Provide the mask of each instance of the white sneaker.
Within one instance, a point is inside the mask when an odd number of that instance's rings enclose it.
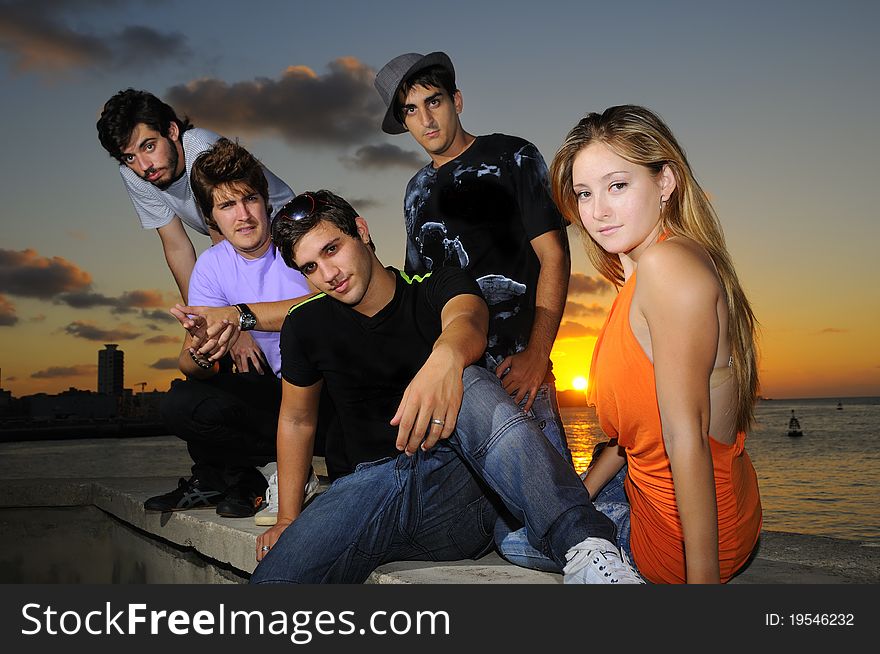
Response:
[[[567,564],[563,570],[565,584],[645,584],[624,553],[607,540],[599,538],[588,538],[573,547],[566,553]]]
[[[271,526],[276,524],[278,511],[278,482],[277,471],[271,475],[266,492],[265,507],[255,515],[254,520],[255,524],[259,526]],[[303,505],[304,507],[318,491],[320,482],[314,470],[310,468],[310,477],[305,487],[305,493]]]

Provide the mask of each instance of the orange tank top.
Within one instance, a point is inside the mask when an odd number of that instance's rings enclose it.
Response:
[[[641,574],[654,583],[684,583],[686,579],[684,543],[669,460],[665,451],[653,366],[632,331],[629,316],[637,277],[634,272],[621,289],[597,341],[591,364],[589,402],[595,404],[600,425],[610,438],[616,438],[626,452],[628,468],[625,486],[631,509],[631,547],[636,564]],[[748,559],[757,541],[761,528],[762,514],[756,474],[744,446],[746,434],[741,432],[732,445],[723,444],[710,437],[710,447],[713,461],[718,513],[720,572],[722,582],[726,582]]]

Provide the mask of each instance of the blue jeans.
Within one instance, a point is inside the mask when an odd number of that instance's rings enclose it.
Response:
[[[613,539],[614,524],[595,509],[577,474],[552,447],[532,419],[525,415],[486,370],[470,366],[464,372],[464,397],[454,434],[430,450],[359,465],[353,473],[336,481],[291,524],[253,573],[251,583],[362,583],[376,567],[392,561],[411,560],[441,561],[480,557],[491,549],[499,499],[517,519],[527,526],[532,547],[561,565],[569,548],[590,536]]]
[[[568,464],[574,466],[560,414],[556,397],[555,383],[551,381],[540,386],[536,394],[535,400],[527,415],[534,419],[547,440],[562,456]],[[495,544],[501,555],[508,559],[522,561],[519,557],[538,554],[529,544],[522,524],[508,512],[502,509],[495,527]],[[556,571],[552,560],[539,555],[536,569]],[[520,407],[524,409],[528,396],[520,402]],[[522,532],[514,538],[510,539],[511,533]],[[534,567],[519,562],[524,567]],[[553,489],[548,487],[547,492],[553,492]]]
[[[541,385],[537,390],[535,399],[528,413],[537,423],[544,435],[551,444],[565,459],[569,464],[573,465],[572,455],[568,447],[564,426],[561,419],[556,396],[555,382],[549,382]],[[528,395],[519,405],[524,408]]]
[[[630,509],[624,485],[627,470],[625,466],[608,482],[598,494],[594,502],[596,509],[605,515],[614,523],[616,530],[616,538],[612,540],[633,561],[630,545]],[[496,526],[495,536],[497,547],[506,560],[522,567],[551,572],[562,572],[562,567],[554,560],[545,556],[531,545],[525,527],[514,531],[500,519]],[[586,476],[586,472],[580,476]]]

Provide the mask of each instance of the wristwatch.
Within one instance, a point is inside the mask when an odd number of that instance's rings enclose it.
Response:
[[[240,314],[239,319],[239,326],[242,331],[246,331],[253,330],[256,325],[256,317],[246,304],[241,303],[235,305]]]

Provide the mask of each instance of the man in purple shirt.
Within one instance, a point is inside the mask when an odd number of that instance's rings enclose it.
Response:
[[[215,507],[218,514],[228,517],[250,517],[260,508],[268,483],[257,467],[275,460],[275,437],[280,399],[280,356],[278,331],[253,331],[253,345],[233,362],[229,357],[212,362],[195,352],[188,332],[179,355],[179,367],[188,379],[174,383],[162,406],[163,418],[171,431],[186,441],[193,462],[191,479],[181,479],[176,489],[145,501],[146,510],[167,511]],[[197,205],[207,225],[225,237],[200,255],[192,271],[188,296],[193,305],[238,307],[240,329],[253,330],[256,322],[246,302],[265,302],[308,296],[310,287],[301,274],[285,265],[270,239],[269,198],[268,182],[260,163],[241,146],[222,138],[195,159],[190,180]],[[189,321],[186,314],[173,310],[181,323]]]

